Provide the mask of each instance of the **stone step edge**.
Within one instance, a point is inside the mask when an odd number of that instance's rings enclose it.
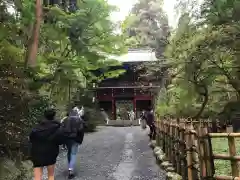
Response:
[[[174,170],[173,166],[167,159],[165,154],[161,148],[162,147],[157,146],[157,144],[155,140],[151,140],[149,144],[149,148],[150,146],[153,150],[153,153],[156,158],[156,161],[160,168],[166,171],[167,175],[166,173],[166,180],[181,180],[183,179],[181,175],[180,175],[175,172],[174,173],[175,169]]]

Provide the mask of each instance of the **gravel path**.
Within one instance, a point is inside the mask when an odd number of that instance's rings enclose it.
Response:
[[[140,129],[140,127],[100,127],[98,132],[86,135],[83,143],[80,148],[79,152],[78,161],[76,165],[76,171],[77,175],[74,180],[165,180],[165,175],[164,171],[160,170],[155,161],[152,151],[148,146],[148,141],[147,132]],[[63,180],[67,179],[67,163],[66,152],[62,152],[59,157],[56,169],[56,180]]]

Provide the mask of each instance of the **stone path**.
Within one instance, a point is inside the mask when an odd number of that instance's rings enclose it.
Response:
[[[77,176],[76,176],[75,180],[165,180],[165,173],[156,165],[152,150],[148,146],[148,141],[147,132],[140,129],[140,127],[100,127],[98,132],[86,135],[83,143],[80,149],[78,157],[78,161],[76,167]],[[62,152],[59,157],[56,169],[56,180],[63,180],[67,179],[67,163],[66,152]]]

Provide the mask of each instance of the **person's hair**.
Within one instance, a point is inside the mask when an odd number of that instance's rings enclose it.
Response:
[[[48,120],[54,120],[56,114],[56,110],[51,108],[52,109],[49,109],[45,110],[44,115],[44,117]]]
[[[75,104],[74,103],[71,107],[72,110],[74,108],[78,106]]]

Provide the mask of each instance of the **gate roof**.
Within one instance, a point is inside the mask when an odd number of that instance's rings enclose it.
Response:
[[[123,54],[123,55],[116,57],[112,57],[115,59],[119,61],[124,63],[125,62],[144,62],[157,61],[157,59],[155,55],[155,51],[154,53],[151,49],[130,49],[127,54]]]

